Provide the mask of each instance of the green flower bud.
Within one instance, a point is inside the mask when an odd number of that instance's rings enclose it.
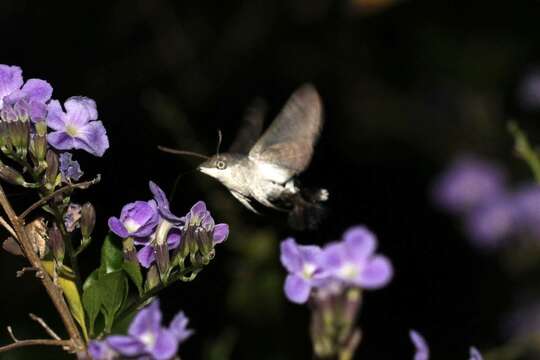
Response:
[[[96,220],[96,214],[94,206],[88,202],[82,206],[81,211],[81,217],[79,222],[83,238],[90,238],[95,226]]]
[[[62,263],[65,253],[65,247],[64,240],[60,231],[56,224],[52,224],[54,225],[48,230],[48,234],[49,246],[52,252],[54,257],[57,261],[57,262]]]

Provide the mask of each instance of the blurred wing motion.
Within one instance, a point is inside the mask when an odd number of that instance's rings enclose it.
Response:
[[[266,112],[267,105],[262,99],[258,98],[254,102],[246,111],[244,118],[244,122],[242,127],[238,133],[229,150],[230,153],[244,154],[247,155],[252,147],[255,145],[262,132],[264,119]]]
[[[309,164],[313,153],[314,144],[318,138],[322,125],[322,106],[320,97],[313,85],[307,84],[296,91],[287,102],[283,109],[263,135],[255,144],[249,153],[250,160],[270,163],[286,169],[291,176],[301,173]]]

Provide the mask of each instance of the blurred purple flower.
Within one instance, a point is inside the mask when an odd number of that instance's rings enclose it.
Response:
[[[0,65],[0,108],[2,111],[2,117],[7,117],[6,112],[11,112],[23,117],[28,116],[34,121],[45,119],[47,112],[47,108],[45,104],[50,98],[53,90],[50,84],[43,80],[39,79],[29,79],[24,84],[21,68],[16,66]]]
[[[511,197],[505,196],[500,196],[489,200],[478,206],[467,215],[465,226],[474,243],[482,248],[495,248],[501,245],[503,241],[512,235],[515,230],[516,209],[512,201]]]
[[[72,154],[68,152],[61,153],[59,158],[60,164],[60,171],[63,182],[68,182],[72,180],[78,181],[84,173],[81,171],[80,164],[76,161],[72,159]]]
[[[153,200],[147,202],[143,201],[137,201],[128,204],[123,207],[121,213],[120,218],[110,217],[108,221],[108,224],[111,231],[122,238],[132,237],[139,238],[149,237],[157,227],[159,220],[156,204]]]
[[[483,358],[481,354],[475,347],[471,347],[470,350],[470,355],[469,360],[483,360]]]
[[[169,328],[162,327],[161,323],[162,319],[162,315],[159,306],[159,301],[155,300],[152,304],[141,310],[135,317],[129,327],[127,336],[116,335],[112,335],[106,338],[106,342],[109,346],[120,354],[126,357],[138,357],[159,360],[168,360],[173,358],[176,354],[178,350],[178,345],[187,339],[193,332],[187,328],[188,322],[183,313],[179,313],[173,320]]]
[[[108,148],[109,143],[106,131],[101,121],[96,120],[98,116],[94,100],[84,97],[70,97],[64,104],[66,112],[63,111],[59,101],[53,100],[48,104],[47,125],[55,131],[49,133],[48,138],[49,143],[58,150],[82,149],[96,156],[101,157]]]
[[[328,278],[322,266],[322,259],[323,253],[320,247],[312,245],[305,246],[297,244],[293,238],[288,238],[281,243],[281,253],[280,258],[282,265],[286,268],[289,273],[286,279],[284,287],[285,293],[289,300],[296,303],[305,303],[308,299],[312,288],[322,284]]]
[[[505,193],[505,176],[503,171],[499,167],[492,163],[470,156],[465,156],[456,160],[445,173],[441,175],[434,185],[433,194],[435,202],[443,208],[455,213],[465,213],[476,207],[486,201]]]
[[[540,186],[534,184],[522,188],[516,191],[512,201],[514,205],[516,214],[515,218],[516,228],[516,232],[523,235],[532,237],[536,239],[540,239]]]
[[[350,227],[344,234],[342,241],[328,244],[323,250],[322,264],[326,272],[331,276],[343,282],[348,285],[369,289],[379,288],[385,286],[392,278],[393,270],[390,261],[385,257],[381,255],[374,255],[377,243],[376,239],[373,233],[361,226]]]
[[[415,351],[414,360],[428,360],[429,358],[429,347],[427,343],[423,337],[418,332],[414,330],[410,330],[409,335],[410,338],[415,348]]]

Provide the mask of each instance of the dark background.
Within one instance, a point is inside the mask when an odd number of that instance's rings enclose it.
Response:
[[[465,359],[470,344],[486,349],[506,341],[500,323],[514,302],[515,282],[504,270],[496,254],[482,253],[470,245],[456,220],[434,208],[428,195],[434,178],[456,154],[470,150],[499,160],[512,170],[515,181],[529,179],[527,168],[512,156],[512,142],[504,127],[509,118],[517,119],[534,140],[540,129],[537,114],[520,108],[516,93],[520,81],[539,61],[538,2],[401,1],[361,0],[128,1],[44,2],[5,0],[0,3],[0,63],[22,66],[25,78],[37,77],[48,80],[54,87],[54,97],[63,101],[74,94],[95,98],[112,146],[101,160],[77,152],[87,178],[101,172],[104,180],[95,188],[75,196],[78,201],[92,200],[98,210],[97,240],[105,235],[107,217],[118,214],[125,203],[151,197],[146,182],[153,179],[169,193],[178,175],[194,168],[198,161],[157,152],[158,144],[210,153],[215,152],[217,128],[223,131],[226,148],[240,126],[243,111],[257,95],[268,99],[271,119],[294,90],[304,82],[314,82],[325,103],[326,123],[311,166],[301,178],[308,184],[325,186],[331,191],[330,215],[317,232],[293,233],[282,214],[255,215],[242,208],[219,183],[193,171],[180,178],[172,206],[177,214],[184,214],[196,200],[205,199],[217,220],[232,224],[230,239],[219,247],[216,259],[192,283],[180,283],[163,292],[160,298],[167,322],[178,309],[186,311],[197,334],[180,348],[182,359],[309,359],[308,308],[288,303],[281,292],[285,273],[279,264],[278,242],[291,234],[301,242],[320,244],[338,238],[349,225],[367,224],[380,238],[380,251],[392,259],[396,275],[388,288],[367,293],[359,321],[365,335],[357,357],[364,359],[405,359],[413,357],[407,330],[416,328],[429,340],[435,359]],[[27,318],[28,311],[40,315],[57,329],[62,329],[44,291],[30,275],[16,280],[15,272],[23,262],[4,252],[0,253],[0,329],[10,324],[19,338],[40,337],[41,330]],[[23,349],[0,355],[1,359],[60,359],[60,351]],[[87,274],[98,264],[99,240],[82,257],[83,273]],[[30,192],[13,191],[13,202],[21,209],[33,199]],[[1,331],[1,343],[8,343],[7,332]]]

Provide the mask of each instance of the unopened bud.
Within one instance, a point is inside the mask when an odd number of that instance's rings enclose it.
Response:
[[[45,161],[47,150],[47,145],[46,122],[42,121],[36,124],[36,134],[33,136],[31,148],[32,155],[35,157],[36,161],[42,169],[46,166]],[[40,129],[45,128],[44,132]]]
[[[11,184],[16,185],[25,186],[26,182],[23,176],[19,172],[8,166],[0,163],[0,179],[1,179]]]
[[[48,231],[49,242],[49,246],[52,251],[54,257],[57,261],[61,263],[63,261],[65,253],[65,246],[63,238],[61,232],[55,223]]]
[[[45,181],[50,189],[54,189],[56,185],[58,175],[59,167],[59,162],[58,155],[54,151],[48,150],[46,154],[47,169],[45,173]]]
[[[129,237],[122,241],[123,250],[124,258],[128,261],[138,262],[137,257],[136,249],[135,248],[133,238]]]
[[[169,252],[167,243],[156,245],[154,249],[155,253],[156,261],[162,282],[166,282],[168,276],[170,263]]]
[[[96,220],[96,214],[94,206],[88,202],[82,205],[81,212],[80,225],[81,231],[83,238],[90,238],[95,226]]]
[[[17,156],[22,159],[26,158],[27,153],[29,144],[30,136],[30,128],[28,122],[16,121],[9,123],[9,128],[10,132],[11,142],[15,149]]]
[[[156,264],[152,265],[147,273],[145,287],[147,291],[152,289],[157,286],[160,282],[160,278],[158,270]]]

